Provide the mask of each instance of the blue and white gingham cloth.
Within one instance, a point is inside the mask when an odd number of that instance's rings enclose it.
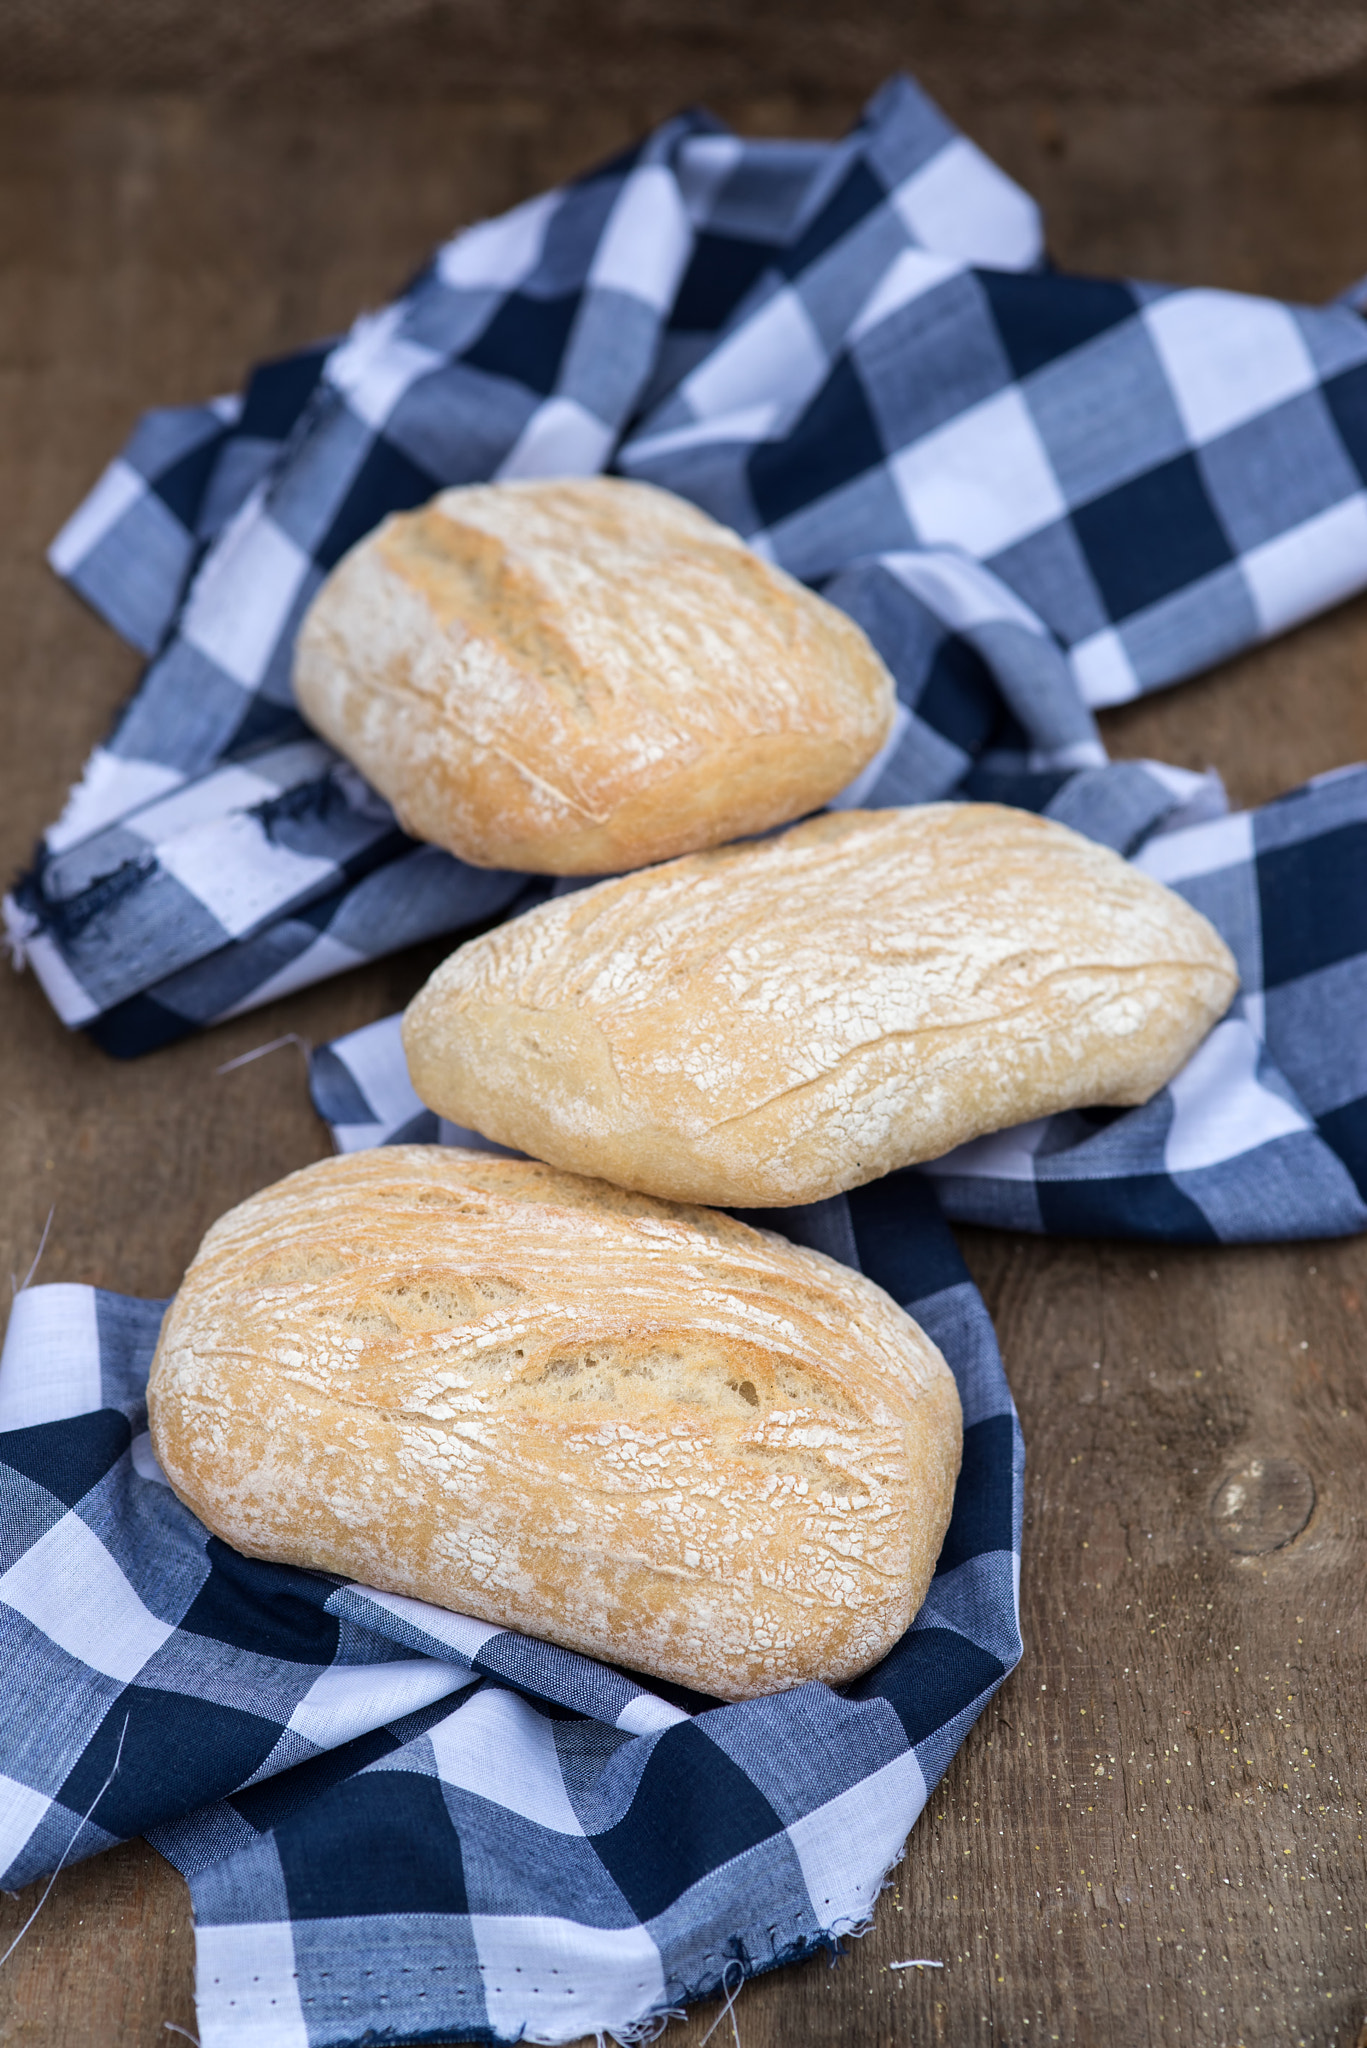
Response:
[[[386,806],[299,725],[289,690],[292,639],[304,607],[341,554],[385,515],[452,483],[616,468],[690,496],[861,619],[898,678],[898,728],[847,799],[886,805],[964,794],[1046,808],[1128,851],[1176,805],[1172,770],[1108,765],[1090,709],[1178,680],[1367,584],[1367,325],[1349,304],[1303,309],[1243,295],[1072,278],[1044,268],[1037,209],[907,81],[892,82],[840,144],[745,142],[700,115],[669,122],[632,155],[456,237],[398,300],[340,340],[257,370],[242,398],[151,414],[53,545],[56,568],[151,659],[142,685],[7,903],[9,933],[67,1023],[87,1026],[111,1052],[136,1053],[355,963],[531,902],[524,877],[482,872],[402,838]]]
[[[385,2039],[568,2041],[599,2029],[637,2039],[653,2017],[836,1940],[865,1921],[914,1821],[972,1722],[1017,1660],[1023,1446],[989,1320],[927,1188],[894,1180],[785,1217],[789,1233],[860,1266],[913,1312],[950,1361],[965,1409],[965,1456],[951,1524],[927,1600],[908,1634],[868,1676],[835,1692],[820,1683],[741,1705],[721,1705],[425,1604],[241,1556],[208,1534],[161,1477],[146,1430],[145,1381],[164,1306],[77,1286],[35,1287],[17,1296],[0,1374],[0,1884],[16,1888],[59,1863],[143,1833],[189,1878],[195,1907],[198,2026],[203,2048],[318,2048]]]

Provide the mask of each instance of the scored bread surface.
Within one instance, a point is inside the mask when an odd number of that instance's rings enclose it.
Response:
[[[700,854],[551,901],[458,949],[408,1007],[403,1034],[411,1078],[423,1102],[457,1124],[554,1164],[672,1199],[777,1207],[820,1199],[988,1132],[1071,1107],[1144,1103],[1181,1066],[1234,996],[1235,963],[1213,927],[1177,895],[1079,834],[1025,812],[991,805],[938,804],[890,811],[830,813],[765,842]]]
[[[392,516],[345,557],[319,592],[302,625],[295,654],[294,688],[303,715],[360,767],[411,831],[477,865],[562,874],[608,874],[758,831],[820,807],[864,768],[890,732],[894,685],[860,628],[691,505],[648,484],[593,478],[466,487],[445,491],[420,510]]]
[[[864,1671],[899,1638],[922,1602],[949,1518],[962,1441],[958,1392],[938,1349],[878,1287],[837,1262],[721,1215],[662,1203],[538,1165],[438,1147],[399,1146],[321,1162],[250,1198],[210,1229],[165,1320],[148,1388],[153,1446],[173,1489],[215,1533],[246,1554],[329,1571],[520,1630],[731,1700]]]

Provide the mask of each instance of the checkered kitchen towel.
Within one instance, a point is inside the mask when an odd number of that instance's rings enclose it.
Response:
[[[110,1051],[135,1053],[361,960],[531,902],[524,877],[477,872],[400,836],[385,805],[298,724],[289,693],[290,643],[303,608],[340,555],[383,516],[453,482],[616,468],[691,496],[863,621],[898,677],[898,730],[853,794],[878,805],[965,794],[1045,807],[1127,850],[1180,804],[1170,770],[1107,764],[1090,709],[1177,680],[1367,584],[1367,326],[1349,305],[1303,309],[1236,294],[1097,281],[1044,270],[1037,210],[908,81],[893,82],[840,144],[741,142],[701,115],[669,122],[632,155],[453,239],[402,297],[341,340],[258,370],[242,398],[150,415],[53,546],[54,565],[151,659],[143,684],[7,904],[10,933],[67,1023],[86,1025]]]
[[[566,2041],[602,2028],[637,2039],[652,2016],[824,1945],[862,1923],[926,1798],[982,1707],[1017,1660],[1023,1445],[989,1321],[927,1188],[895,1180],[785,1217],[789,1233],[860,1266],[909,1308],[946,1353],[964,1401],[965,1457],[950,1527],[926,1604],[902,1642],[865,1678],[836,1692],[818,1683],[742,1705],[721,1705],[414,1601],[240,1556],[210,1536],[165,1486],[147,1436],[144,1385],[164,1306],[70,1285],[33,1288],[17,1296],[0,1375],[0,1883],[15,1888],[54,1866],[142,1832],[189,1877],[196,1914],[198,2032],[206,2048],[313,2048],[386,2039]]]

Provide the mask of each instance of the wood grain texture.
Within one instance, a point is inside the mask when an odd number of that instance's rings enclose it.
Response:
[[[294,0],[284,11],[267,0],[236,0],[232,8],[210,8],[185,0],[6,0],[0,86],[184,90],[320,79],[364,92],[515,90],[563,102],[663,79],[677,102],[751,89],[758,78],[800,92],[858,92],[866,79],[911,62],[937,93],[959,79],[971,80],[975,96],[1002,99],[1058,91],[1236,102],[1254,93],[1336,89],[1345,75],[1361,79],[1367,54],[1367,20],[1354,0],[1149,0],[1142,9],[1125,0],[921,0],[913,14],[878,0],[848,0],[837,10],[819,0],[752,0],[741,10],[723,0],[526,0],[512,9],[483,0]]]
[[[1367,1914],[1360,1765],[1367,1697],[1362,1473],[1367,1462],[1367,1243],[1192,1252],[964,1234],[970,1262],[996,1319],[1028,1443],[1023,1664],[969,1738],[925,1816],[866,1937],[833,1968],[820,1961],[747,1985],[734,2011],[743,2048],[1064,2042],[1120,2048],[1348,2048],[1367,2014]],[[43,546],[143,407],[233,385],[247,360],[329,331],[384,295],[459,220],[509,204],[620,144],[693,90],[753,132],[835,132],[891,61],[917,66],[917,37],[902,12],[828,82],[794,77],[709,12],[690,74],[632,69],[624,35],[602,94],[575,96],[556,82],[553,49],[521,83],[399,68],[377,97],[344,75],[247,97],[16,97],[0,106],[0,665],[0,855],[19,865],[136,673],[134,661],[42,568]],[[169,1293],[209,1221],[255,1188],[326,1151],[292,1047],[220,1077],[220,1063],[285,1031],[328,1037],[400,1006],[442,953],[437,946],[304,994],[134,1066],[117,1066],[57,1026],[31,978],[0,977],[5,1070],[0,1270],[24,1274],[55,1203],[41,1277]],[[1361,209],[1367,114],[1355,98],[1242,106],[1049,97],[980,98],[968,57],[930,79],[958,119],[1044,200],[1054,254],[1065,262],[1316,298],[1367,267]],[[61,1875],[34,1929],[0,1974],[0,2042],[32,2048],[167,2048],[166,2021],[193,2030],[187,1890],[152,1851],[136,1843]],[[1367,603],[1359,602],[1209,677],[1106,718],[1113,750],[1223,768],[1237,801],[1256,801],[1322,768],[1367,755]],[[1281,1548],[1240,1553],[1211,1516],[1228,1478],[1261,1458],[1308,1473],[1316,1498],[1305,1528]],[[38,1887],[0,1905],[0,1953],[32,1909]],[[697,2048],[720,2010],[711,2005],[665,2038]],[[942,1971],[889,1969],[915,1955],[943,1962]]]

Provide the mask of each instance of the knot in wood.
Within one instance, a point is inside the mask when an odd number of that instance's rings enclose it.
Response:
[[[1230,1550],[1243,1555],[1263,1554],[1289,1544],[1303,1531],[1314,1508],[1316,1496],[1312,1475],[1297,1461],[1286,1458],[1255,1456],[1225,1476],[1211,1501],[1211,1519],[1217,1536]]]

